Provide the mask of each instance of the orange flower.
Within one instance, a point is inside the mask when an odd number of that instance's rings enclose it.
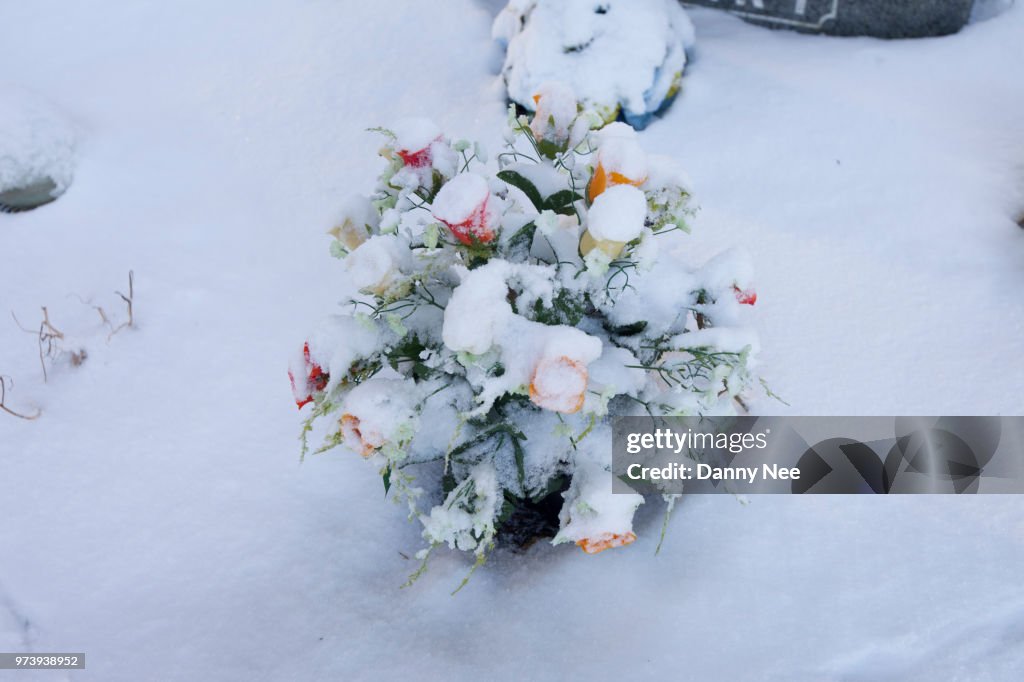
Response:
[[[612,186],[626,184],[638,187],[646,181],[647,177],[635,178],[631,178],[616,171],[606,171],[603,164],[599,161],[590,182],[588,186],[588,198],[592,202],[603,192],[608,188]]]
[[[535,369],[529,388],[529,395],[532,402],[542,408],[562,413],[570,414],[578,412],[584,404],[588,373],[585,365],[566,356],[542,359]]]
[[[588,197],[591,202],[608,188],[618,185],[631,185],[639,187],[648,179],[648,157],[637,141],[635,131],[626,124],[612,123],[600,130],[597,135],[599,139],[595,170],[588,187]]]
[[[366,458],[383,445],[383,439],[380,434],[372,431],[367,432],[362,429],[360,418],[347,413],[342,415],[340,422],[344,441],[354,450],[358,444],[358,449],[361,455]]]
[[[632,532],[628,532],[624,534],[603,533],[594,538],[583,538],[576,543],[586,554],[595,554],[607,549],[624,546],[630,544],[636,540],[636,535]]]

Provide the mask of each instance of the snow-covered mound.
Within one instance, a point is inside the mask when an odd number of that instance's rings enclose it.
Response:
[[[694,34],[691,22],[676,0],[511,0],[493,23],[493,37],[508,47],[503,72],[509,99],[531,111],[536,107],[533,97],[540,85],[549,81],[564,81],[571,86],[585,106],[596,108],[607,123],[620,117],[636,128],[644,128],[654,115],[666,109],[679,90],[686,61],[685,49],[693,44]]]
[[[20,91],[9,92],[5,90],[4,96],[0,100],[0,210],[21,210],[35,207],[52,200],[64,192],[72,180],[74,165],[75,131],[67,119],[46,102],[30,94]]]

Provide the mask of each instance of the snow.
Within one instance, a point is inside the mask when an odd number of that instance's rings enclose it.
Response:
[[[453,293],[444,313],[443,339],[446,346],[456,352],[463,351],[479,355],[488,351],[500,334],[500,327],[513,312],[506,300],[508,289],[506,281],[508,274],[507,263],[495,261],[467,274]]]
[[[407,118],[398,120],[391,129],[395,136],[395,142],[397,149],[408,154],[414,154],[426,149],[433,142],[442,137],[442,131],[432,120],[425,118]]]
[[[619,326],[628,326],[642,322],[647,322],[646,333],[657,337],[672,331],[683,311],[694,303],[692,293],[700,287],[697,275],[677,266],[679,261],[686,262],[681,253],[671,250],[648,270],[631,277],[629,288],[625,287],[614,297],[614,306],[606,306],[604,309],[612,323]]]
[[[689,190],[691,182],[688,174],[683,171],[676,160],[662,154],[646,154],[646,179],[643,184],[644,188],[649,190],[662,189],[669,187],[681,187]]]
[[[36,679],[139,680],[379,679],[414,673],[425,679],[523,678],[676,676],[741,680],[1017,679],[1024,664],[1020,570],[1024,557],[1023,503],[1018,497],[754,498],[746,506],[727,496],[683,498],[655,557],[662,506],[653,500],[638,510],[636,543],[596,555],[539,543],[523,554],[498,553],[452,598],[473,560],[436,550],[429,571],[410,589],[398,590],[417,563],[398,554],[421,547],[420,529],[386,501],[374,467],[337,451],[298,462],[298,425],[282,364],[301,347],[305,326],[338,300],[339,262],[320,253],[341,199],[371,176],[379,137],[363,132],[404,112],[436,114],[443,129],[497,143],[505,96],[487,67],[491,13],[479,3],[145,3],[111,0],[103,12],[71,2],[8,3],[0,32],[5,78],[37,91],[80,127],[73,189],[48,207],[0,218],[1,301],[24,321],[48,303],[59,327],[80,306],[72,292],[114,309],[127,269],[137,271],[137,326],[110,339],[97,321],[63,324],[89,344],[89,359],[79,367],[61,364],[43,384],[34,337],[0,324],[0,372],[15,376],[9,405],[44,410],[34,423],[0,415],[0,650],[87,651],[86,671],[31,675]],[[1021,414],[1024,233],[1013,222],[1024,206],[1024,98],[1017,75],[1024,69],[1024,7],[1018,4],[949,38],[908,42],[814,37],[760,29],[717,12],[693,10],[699,41],[676,105],[639,137],[645,146],[682,162],[694,180],[700,250],[694,261],[740,242],[755,256],[763,375],[790,406],[761,399],[756,411],[795,414]]]
[[[601,356],[588,367],[589,372],[590,388],[595,394],[601,394],[607,391],[614,393],[623,393],[635,396],[643,389],[646,383],[646,374],[643,370],[638,368],[640,362],[629,350],[619,347],[606,347],[603,351]]]
[[[647,201],[642,191],[631,185],[619,185],[609,188],[596,198],[589,211],[587,229],[595,239],[619,242],[628,242],[639,237],[644,225],[647,209]]]
[[[21,189],[49,179],[55,186],[50,192],[55,197],[66,190],[73,178],[75,161],[76,130],[66,114],[40,96],[22,87],[6,87],[4,97],[0,102],[0,193],[15,189]]]

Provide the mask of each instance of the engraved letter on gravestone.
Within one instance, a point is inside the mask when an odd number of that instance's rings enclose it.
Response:
[[[886,38],[906,38],[944,35],[954,33],[964,26],[969,18],[973,0],[684,0],[684,4],[698,5],[726,10],[754,23],[777,28],[789,28],[806,32],[819,32],[837,35],[865,35]]]
[[[704,5],[721,8],[742,16],[772,24],[810,30],[822,30],[827,23],[837,18],[838,7],[840,0],[698,0],[692,4]]]

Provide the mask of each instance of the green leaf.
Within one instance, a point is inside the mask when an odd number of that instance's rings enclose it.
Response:
[[[506,490],[503,494],[503,499],[501,508],[495,522],[495,526],[498,527],[505,523],[510,518],[516,507],[517,500],[511,493]]]
[[[583,198],[582,196],[569,189],[565,189],[554,193],[545,200],[544,208],[565,215],[570,215],[574,213],[572,203]]]
[[[632,336],[641,333],[646,330],[648,323],[647,321],[640,321],[619,326],[606,326],[609,332],[618,336]]]
[[[586,302],[578,298],[565,289],[561,289],[553,299],[551,307],[545,307],[539,298],[535,303],[533,309],[533,314],[535,321],[550,325],[561,325],[576,326],[581,322],[586,312]]]
[[[518,437],[511,436],[510,440],[511,440],[513,448],[519,481],[521,490],[525,491],[526,486],[525,479],[525,453]]]
[[[497,173],[497,177],[507,183],[521,190],[528,198],[538,211],[542,210],[544,202],[539,191],[531,181],[519,173],[513,170],[502,170]]]
[[[536,504],[540,502],[549,496],[555,494],[559,494],[568,489],[570,481],[565,475],[558,475],[549,479],[544,487],[534,491],[530,494],[529,499]]]
[[[762,386],[765,391],[767,396],[780,402],[787,406],[791,406],[788,402],[778,395],[771,390],[767,382],[764,378],[760,377],[759,376],[759,380]]]
[[[424,246],[429,249],[433,249],[436,248],[439,240],[440,230],[438,223],[432,221],[426,228],[424,232],[423,239]]]
[[[348,252],[344,245],[339,241],[335,240],[331,242],[329,249],[331,257],[342,259],[347,256]]]
[[[524,261],[529,257],[529,253],[532,246],[536,228],[535,223],[531,221],[518,230],[508,241],[507,250],[507,256],[509,260],[518,261]]]
[[[391,469],[387,468],[382,475],[382,478],[385,491],[385,498],[389,491],[391,484]]]
[[[402,362],[412,362],[415,364],[419,362],[421,354],[426,348],[417,335],[413,334],[401,337],[400,341],[391,347],[386,356],[389,364],[393,369],[398,370],[399,366]]]
[[[565,150],[567,145],[565,144],[559,144],[547,139],[541,139],[537,140],[537,149],[539,153],[548,158],[554,159],[557,155]]]
[[[368,132],[376,132],[381,134],[387,137],[392,140],[396,139],[397,137],[395,133],[389,129],[382,127],[372,127],[367,129]]]
[[[525,436],[520,430],[508,423],[500,423],[486,429],[470,440],[456,447],[449,452],[449,457],[453,459],[489,441],[490,439],[504,435],[510,436],[514,442],[518,439],[526,440]]]

